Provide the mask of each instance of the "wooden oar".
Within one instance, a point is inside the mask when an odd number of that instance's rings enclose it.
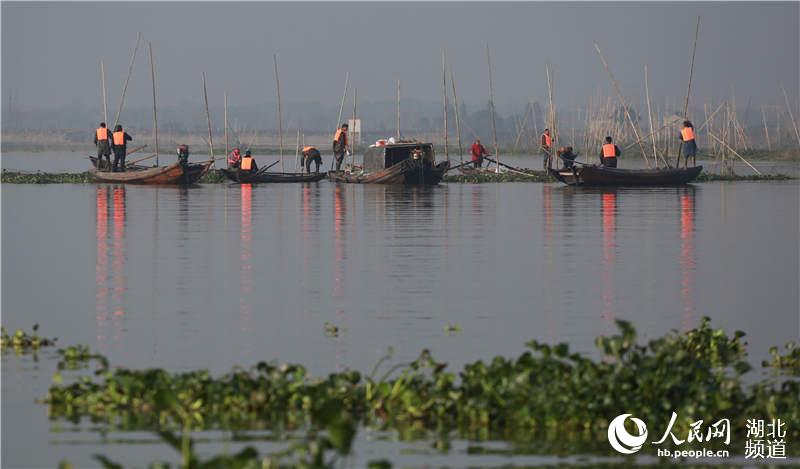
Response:
[[[150,159],[157,156],[157,154],[152,154],[152,155],[132,161],[133,162],[129,162],[124,166],[128,167],[140,162],[143,161]]]
[[[266,172],[266,171],[280,162],[280,160],[277,160],[268,166],[259,170],[258,173],[261,173]]]
[[[447,169],[447,171],[455,170],[456,169],[472,164],[472,161],[467,161],[454,166],[452,166]]]

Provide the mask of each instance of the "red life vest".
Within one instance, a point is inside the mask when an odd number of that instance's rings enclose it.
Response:
[[[550,148],[552,144],[552,138],[550,134],[543,134],[542,136],[544,141],[544,145],[546,148]]]
[[[614,144],[612,143],[607,143],[602,146],[603,156],[605,158],[615,158],[616,156],[616,148]]]
[[[251,170],[252,168],[253,158],[251,157],[245,156],[242,160],[241,165],[241,169],[247,171]]]
[[[682,141],[687,142],[695,139],[694,130],[690,127],[686,127],[681,130]]]
[[[117,146],[124,146],[125,144],[125,132],[123,131],[116,131],[118,132],[113,132],[113,144]]]
[[[98,141],[99,142],[104,141],[108,139],[108,129],[104,127],[101,127],[96,129],[96,137]]]
[[[240,161],[241,157],[240,153],[235,151],[233,151],[229,154],[228,159],[228,163],[232,165],[237,163]]]

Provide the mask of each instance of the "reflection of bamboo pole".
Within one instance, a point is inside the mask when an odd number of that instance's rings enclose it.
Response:
[[[278,71],[277,58],[276,54],[273,53],[275,78],[276,82],[277,96],[278,103],[277,101],[278,120],[279,128],[279,150],[280,156],[281,172],[284,172],[283,155],[282,125],[281,102],[281,97],[279,79]]]
[[[771,151],[771,144],[767,125],[765,108],[762,105],[762,120],[764,129],[764,133],[768,151]]]
[[[151,43],[148,43],[149,50],[149,54],[151,70],[152,91],[153,97],[153,113],[154,125],[153,129],[154,137],[155,150],[156,166],[159,166],[159,155],[158,132],[157,114],[156,91],[155,76],[153,56],[152,45]]]
[[[119,123],[119,119],[123,108],[128,85],[133,69],[133,67],[141,38],[141,33],[138,33],[136,45],[131,60],[127,77],[123,87],[123,91],[121,96],[119,108],[117,114],[115,118],[114,127]]]
[[[459,149],[459,162],[463,164],[463,149],[461,137],[460,118],[457,96],[456,91],[456,87],[452,70],[450,72],[450,80],[452,88],[454,105],[456,129]]]
[[[595,43],[595,48],[598,53],[605,68],[618,95],[618,97],[622,105],[625,116],[628,120],[634,133],[636,139],[646,163],[649,168],[651,166],[645,150],[640,138],[636,124],[633,121],[630,115],[628,107],[616,81],[598,45]]]
[[[796,137],[799,145],[800,145],[800,133],[797,126],[791,107],[788,96],[784,87],[781,86],[785,99],[788,112],[789,112],[790,117]]]
[[[761,175],[762,173],[757,169],[738,153],[726,143],[725,142],[721,140],[713,134],[709,133],[708,135],[710,136],[719,142],[729,150],[736,156],[740,158],[743,161],[758,174]]]

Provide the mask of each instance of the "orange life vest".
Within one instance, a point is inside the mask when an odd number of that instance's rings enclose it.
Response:
[[[113,144],[119,146],[125,145],[125,132],[123,131],[116,131],[118,132],[113,132]]]
[[[687,142],[695,139],[694,130],[690,127],[686,127],[681,130],[682,141]]]
[[[334,142],[338,142],[343,133],[344,136],[344,144],[346,147],[347,143],[347,131],[343,130],[341,129],[342,128],[338,129],[334,137]]]
[[[607,143],[602,146],[603,156],[605,158],[612,158],[616,157],[616,152],[615,145],[612,143]]]
[[[96,137],[98,141],[99,142],[104,141],[108,139],[108,129],[104,127],[101,127],[96,130]]]
[[[544,134],[541,136],[543,136],[545,143],[545,147],[550,148],[552,145],[552,136],[548,134]]]
[[[246,157],[242,158],[241,165],[241,169],[247,171],[251,170],[252,168],[253,157],[244,156]]]
[[[310,152],[308,151],[316,150],[316,148],[312,146],[307,146],[303,148],[303,153]]]

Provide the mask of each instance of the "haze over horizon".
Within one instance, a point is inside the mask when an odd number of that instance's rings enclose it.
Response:
[[[143,37],[125,102],[126,111],[147,108],[152,101],[147,42],[153,43],[160,108],[202,107],[201,72],[206,71],[211,108],[221,108],[223,89],[229,92],[231,109],[274,103],[275,95],[272,55],[277,54],[284,102],[314,102],[337,109],[347,71],[361,102],[393,102],[396,80],[400,80],[404,103],[434,103],[441,102],[441,55],[444,48],[457,83],[459,99],[471,106],[485,106],[489,94],[485,44],[491,48],[497,112],[521,112],[530,100],[547,100],[546,63],[554,70],[555,100],[560,109],[585,105],[591,95],[613,96],[611,85],[592,44],[599,43],[627,99],[641,102],[644,96],[643,66],[648,63],[652,98],[685,96],[697,15],[701,22],[692,94],[695,107],[705,101],[726,99],[734,89],[739,103],[784,106],[781,84],[794,104],[800,94],[800,3],[331,3],[2,3],[2,105],[5,118],[9,107],[20,110],[102,108],[99,60],[105,61],[109,116],[115,114],[138,31]]]

